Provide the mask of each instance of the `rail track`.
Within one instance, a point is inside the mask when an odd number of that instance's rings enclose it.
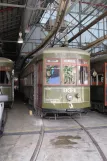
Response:
[[[45,128],[43,120],[42,121],[41,129],[39,133],[40,133],[40,135],[35,149],[34,150],[33,155],[31,157],[30,161],[36,161],[38,157],[40,151],[44,136],[45,133],[49,133],[62,132],[67,132],[75,130],[77,131],[81,130],[85,130],[84,131],[89,137],[96,148],[101,157],[103,161],[107,161],[107,159],[104,153],[100,147],[98,143],[94,138],[89,131],[91,129],[96,129],[96,127],[92,128],[89,128],[88,126],[88,128],[84,126],[78,121],[72,117],[72,119],[81,127],[79,128],[71,129],[71,128],[56,130],[45,130]],[[99,126],[99,128],[97,126],[97,129],[105,128],[107,128],[107,126]]]
[[[6,125],[7,117],[8,115],[6,114],[8,114],[6,109],[5,108],[3,114],[2,123],[0,129],[0,139],[3,135],[4,129],[5,123]]]
[[[79,123],[76,119],[72,118],[84,131],[89,137],[90,138],[92,142],[95,146],[101,157],[103,161],[107,161],[107,159],[104,153],[100,147],[98,143],[91,134],[86,127]]]
[[[40,133],[38,141],[33,153],[31,157],[30,161],[36,161],[38,157],[41,147],[43,141],[44,135],[44,131],[45,133],[44,128],[44,124],[43,120],[40,121],[42,121]]]
[[[89,130],[100,129],[107,129],[107,126],[106,125],[102,126],[92,127],[86,127],[81,124],[78,120],[72,117],[71,118],[72,120],[76,122],[79,126],[80,127],[71,128],[73,127],[68,128],[70,127],[66,128],[57,128],[53,129],[55,128],[46,129],[45,124],[44,126],[44,121],[45,120],[41,119],[41,126],[40,130],[36,131],[23,132],[9,133],[4,133],[4,135],[27,135],[31,134],[34,135],[39,134],[39,138],[35,148],[31,157],[29,161],[37,161],[38,156],[40,152],[44,137],[45,134],[47,133],[54,134],[52,133],[57,133],[61,132],[59,133],[68,132],[79,131],[83,130],[88,136],[91,140],[93,144],[96,148],[96,149],[100,155],[102,159],[102,161],[107,161],[107,159],[104,153],[100,147],[98,143],[89,131]]]

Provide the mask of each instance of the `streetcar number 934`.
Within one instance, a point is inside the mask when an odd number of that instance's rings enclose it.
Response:
[[[65,93],[70,93],[75,92],[77,91],[73,88],[64,88],[63,91]]]

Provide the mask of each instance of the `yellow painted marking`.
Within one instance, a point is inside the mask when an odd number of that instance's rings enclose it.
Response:
[[[32,114],[32,110],[29,110],[29,115],[32,116],[33,112]]]

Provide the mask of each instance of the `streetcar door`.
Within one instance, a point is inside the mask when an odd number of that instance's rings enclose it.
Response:
[[[104,71],[104,75],[105,73],[104,80],[105,78],[104,85],[104,94],[105,106],[107,106],[107,63],[105,63],[104,68],[105,66]]]

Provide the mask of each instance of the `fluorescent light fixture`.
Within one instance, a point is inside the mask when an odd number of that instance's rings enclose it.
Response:
[[[20,31],[19,34],[18,43],[23,43],[22,34]]]

